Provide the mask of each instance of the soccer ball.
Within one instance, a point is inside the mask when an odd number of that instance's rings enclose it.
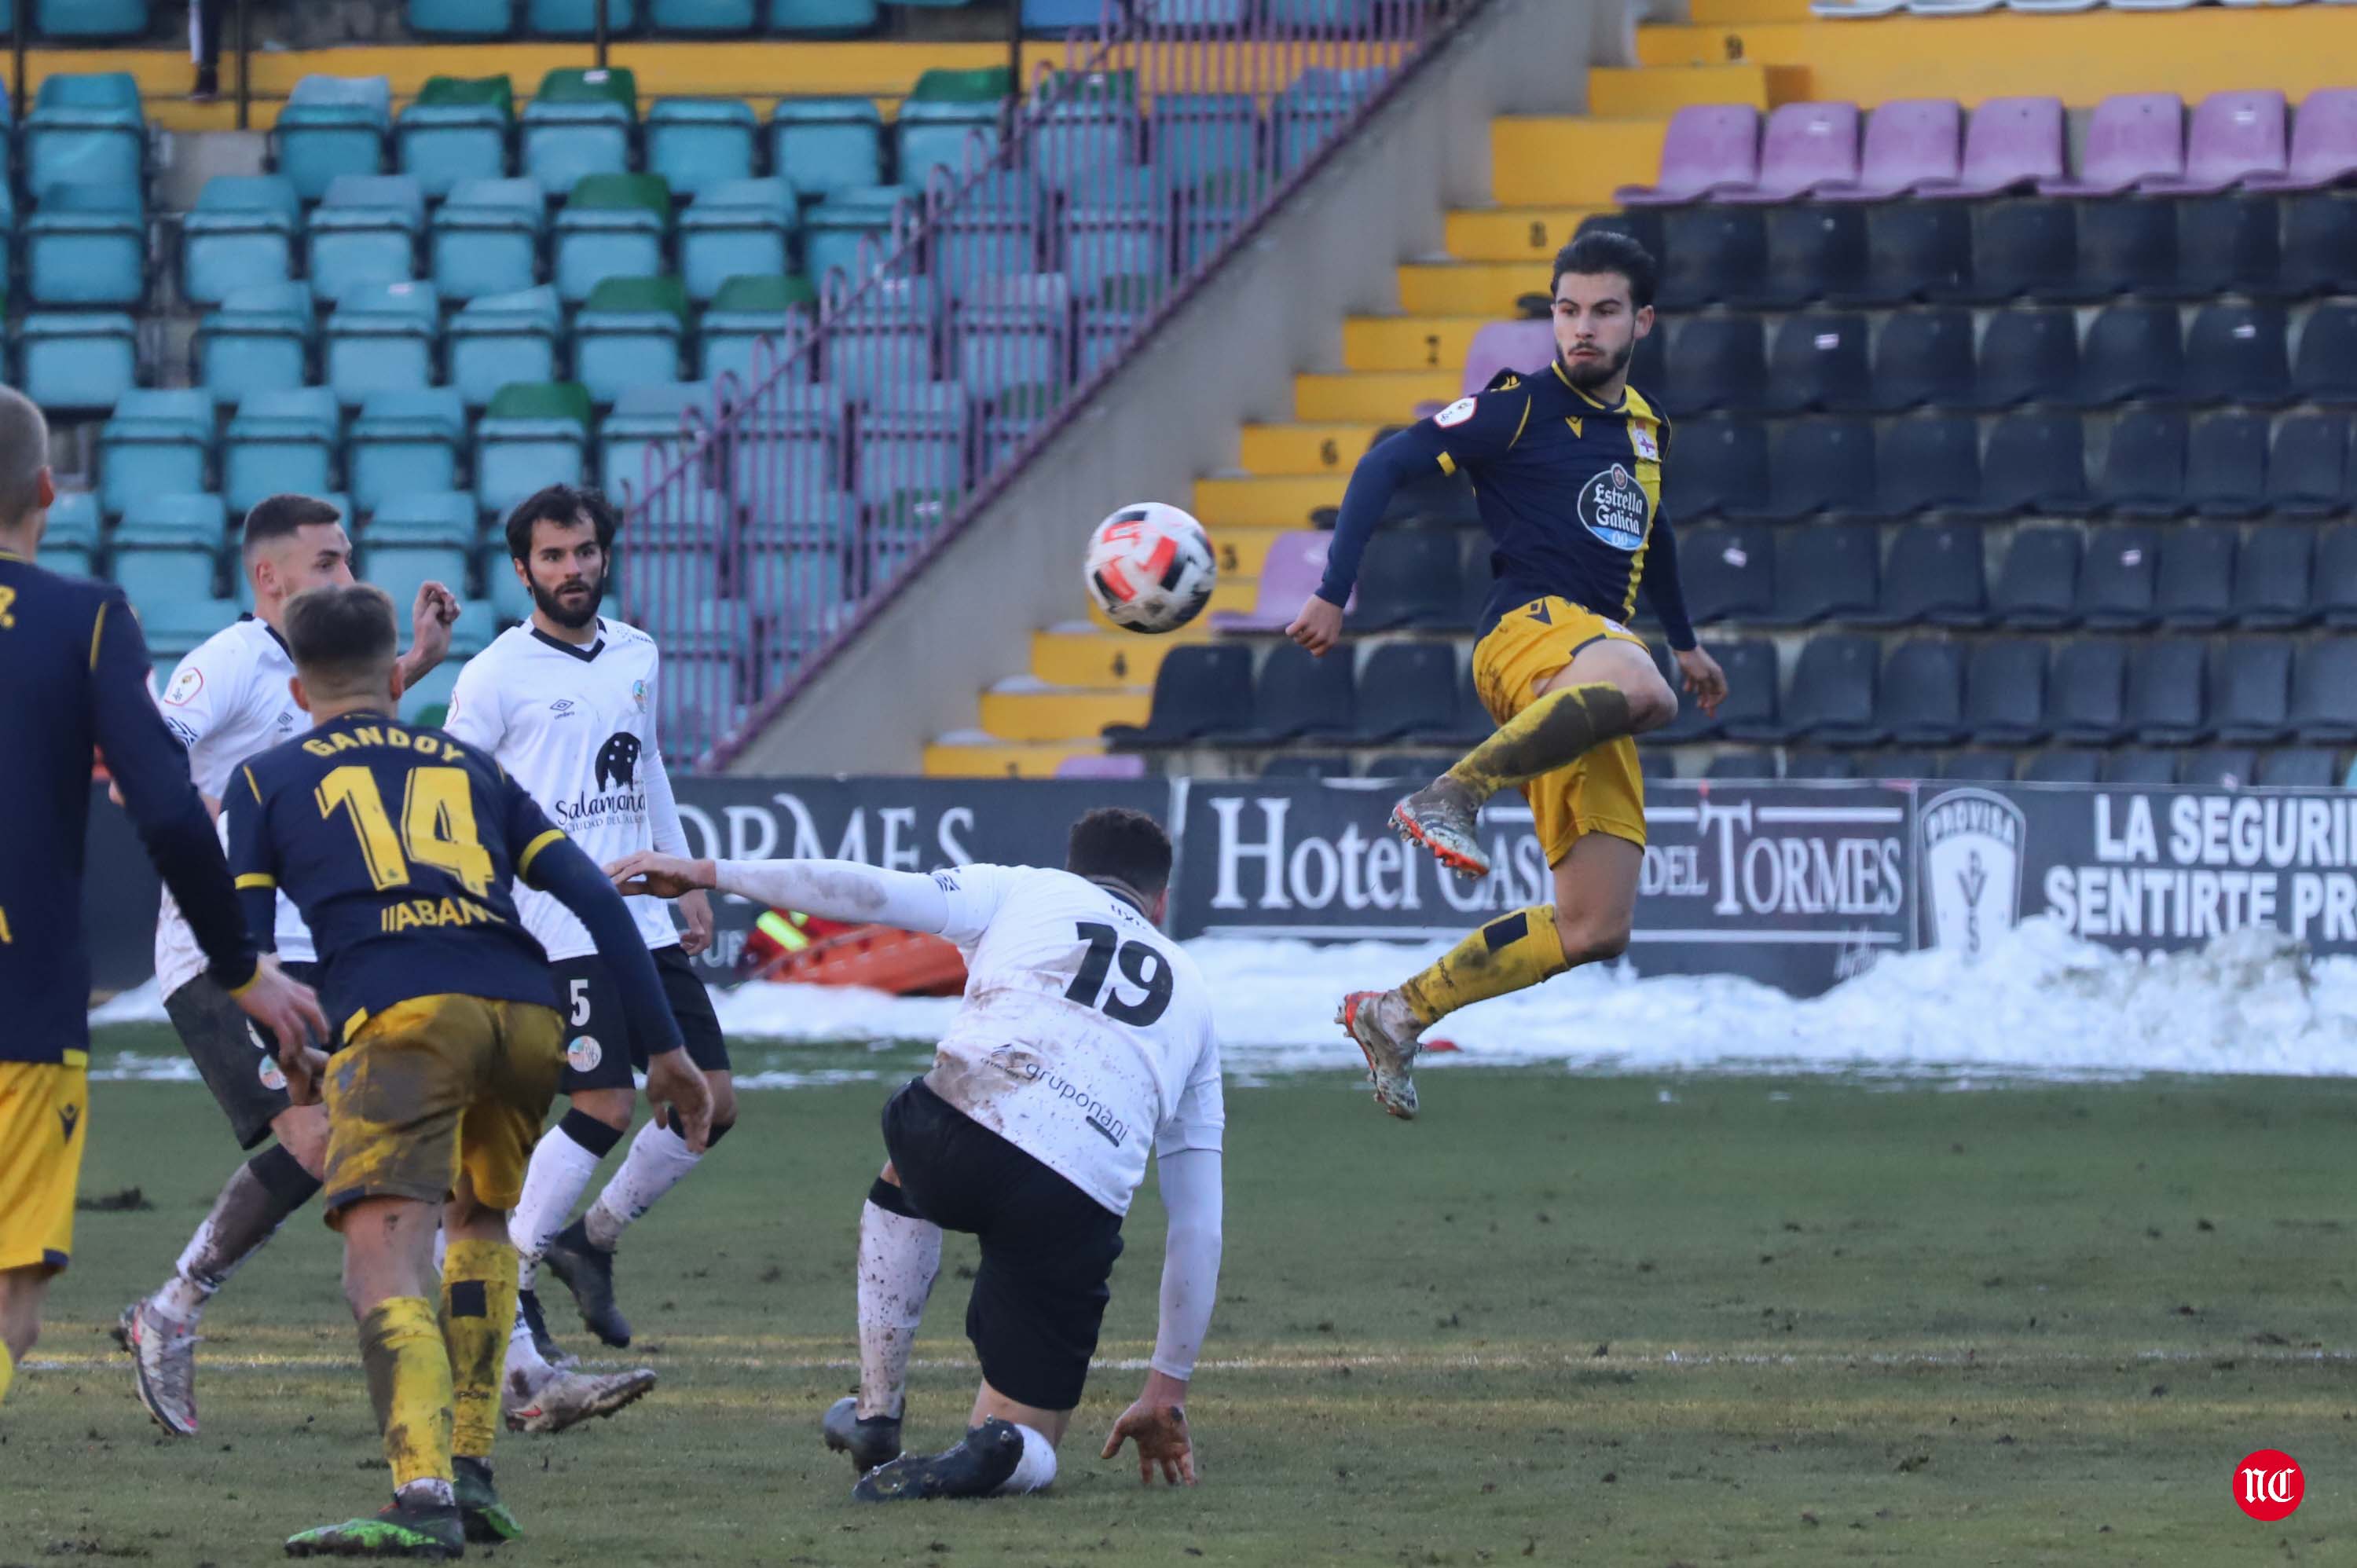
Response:
[[[1149,500],[1121,508],[1100,523],[1092,535],[1084,567],[1085,586],[1100,610],[1117,626],[1144,634],[1167,634],[1192,621],[1209,600],[1217,580],[1216,561],[1205,529],[1193,516],[1175,507]]]

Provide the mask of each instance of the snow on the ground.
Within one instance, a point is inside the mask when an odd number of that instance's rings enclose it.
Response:
[[[2300,945],[2267,929],[2234,932],[2197,951],[2138,961],[2077,939],[2057,921],[2036,918],[2004,936],[1976,966],[1938,950],[1895,956],[1819,998],[1797,999],[1759,983],[1727,976],[1638,978],[1626,968],[1580,970],[1537,989],[1465,1009],[1432,1031],[1461,1054],[1427,1058],[1436,1065],[1560,1063],[1576,1069],[1845,1071],[1932,1075],[2104,1076],[2153,1072],[2336,1075],[2357,1071],[2357,959],[2311,960]],[[1331,1019],[1341,993],[1396,983],[1445,949],[1375,942],[1323,946],[1286,940],[1203,939],[1189,945],[1214,993],[1225,1062],[1247,1074],[1351,1068],[1360,1058]],[[745,1042],[931,1041],[944,1030],[956,999],[898,998],[862,989],[760,984],[715,994],[724,1029]],[[152,983],[94,1011],[93,1025],[163,1018]],[[105,1077],[193,1077],[184,1059],[125,1055],[100,1068]],[[740,1087],[789,1087],[866,1075],[833,1069],[748,1073]]]

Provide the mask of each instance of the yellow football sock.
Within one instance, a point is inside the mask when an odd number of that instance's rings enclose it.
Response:
[[[385,1456],[393,1471],[395,1489],[424,1480],[452,1480],[451,1430],[452,1382],[449,1359],[432,1305],[422,1297],[403,1296],[386,1299],[361,1321],[361,1351],[371,1398],[379,1420]]]
[[[1523,908],[1494,919],[1464,939],[1445,956],[1401,986],[1401,994],[1420,1024],[1427,1026],[1448,1014],[1479,1001],[1534,986],[1568,969],[1553,905]]]
[[[0,1403],[4,1403],[13,1381],[15,1371],[13,1353],[5,1343],[0,1343]]]
[[[1504,724],[1448,771],[1448,775],[1485,800],[1504,789],[1559,769],[1602,743],[1633,732],[1627,696],[1620,688],[1606,682],[1555,689],[1541,696]]]
[[[454,1391],[452,1447],[456,1455],[484,1460],[490,1456],[500,1414],[505,1353],[516,1315],[519,1260],[516,1249],[506,1241],[463,1240],[449,1243],[444,1262],[442,1326]]]

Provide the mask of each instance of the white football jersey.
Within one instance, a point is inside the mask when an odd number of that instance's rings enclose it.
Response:
[[[1116,1214],[1125,1214],[1145,1176],[1149,1143],[1160,1154],[1222,1147],[1224,1105],[1211,996],[1192,959],[1125,898],[1071,872],[971,865],[934,874],[951,901],[950,923],[942,934],[959,948],[970,968],[963,1004],[940,1047],[928,1083],[949,1103],[1055,1170]]]
[[[188,747],[193,781],[201,793],[218,802],[240,763],[308,729],[308,716],[295,703],[289,684],[296,670],[280,635],[249,613],[200,644],[179,663],[158,702],[167,727]],[[155,961],[159,984],[167,996],[205,970],[206,961],[167,888],[163,895],[155,943]],[[310,934],[292,901],[282,891],[276,903],[275,940],[278,956],[286,961],[312,961],[317,957]]]
[[[650,785],[662,770],[655,718],[659,653],[651,636],[618,621],[600,618],[598,639],[579,648],[548,636],[527,624],[509,628],[465,665],[456,682],[444,726],[450,735],[490,754],[590,857],[601,865],[650,847],[684,853],[684,843],[657,843]],[[518,884],[513,896],[526,928],[554,961],[595,952],[588,931],[557,899]],[[639,896],[626,900],[650,949],[675,945],[680,939],[664,901]],[[660,795],[670,800],[666,779]]]

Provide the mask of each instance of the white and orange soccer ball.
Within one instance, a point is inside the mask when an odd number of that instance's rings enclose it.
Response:
[[[1177,507],[1148,501],[1122,507],[1101,522],[1092,535],[1084,566],[1084,582],[1092,601],[1111,621],[1127,629],[1153,636],[1171,632],[1191,621],[1206,605],[1217,582],[1217,564],[1207,532],[1196,518]]]

